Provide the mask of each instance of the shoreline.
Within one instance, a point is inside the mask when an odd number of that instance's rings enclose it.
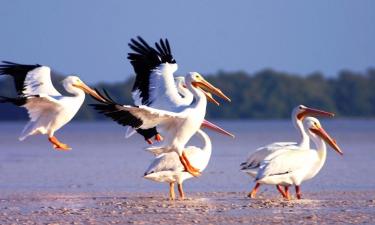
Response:
[[[124,192],[84,192],[80,193],[30,192],[3,193],[0,202],[0,224],[7,224],[51,224],[56,223],[81,224],[155,224],[155,220],[160,224],[207,224],[276,223],[286,224],[315,223],[321,224],[344,223],[375,223],[375,191],[331,191],[309,192],[303,193],[303,199],[286,201],[273,191],[261,192],[256,199],[250,199],[246,197],[247,192],[188,192],[186,200],[169,201],[167,192],[130,193]]]

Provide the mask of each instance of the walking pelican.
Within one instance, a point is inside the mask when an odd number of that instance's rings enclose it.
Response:
[[[309,116],[334,116],[334,114],[332,113],[316,109],[304,106],[305,105],[297,105],[293,110],[291,116],[293,124],[296,129],[301,137],[300,143],[294,142],[276,142],[259,148],[254,152],[250,153],[246,161],[241,164],[241,171],[242,171],[255,178],[257,174],[260,164],[267,156],[274,152],[286,147],[306,149],[310,148],[310,141],[309,137],[305,131],[303,125],[303,119]],[[251,192],[249,192],[248,197],[255,198],[258,188],[259,190],[260,184],[257,182]],[[277,191],[282,191],[281,187],[277,186]]]
[[[23,130],[19,138],[22,141],[31,135],[40,134],[48,134],[48,140],[52,143],[54,148],[58,150],[68,150],[72,149],[68,145],[61,142],[54,136],[55,132],[71,120],[75,115],[83,103],[85,96],[85,92],[100,99],[102,98],[93,90],[81,81],[79,77],[75,76],[69,76],[62,81],[63,85],[66,91],[74,96],[62,96],[54,87],[51,80],[51,68],[37,64],[33,65],[27,65],[4,61],[0,67],[0,75],[9,75],[13,77],[18,96],[14,98],[8,97],[0,96],[0,103],[8,102],[27,109],[30,120]]]
[[[285,187],[285,193],[281,195],[289,200],[290,196],[288,189],[289,185],[295,185],[297,198],[300,199],[301,195],[300,187],[301,183],[314,177],[322,168],[326,160],[326,146],[325,142],[331,146],[335,151],[341,155],[343,155],[343,153],[337,144],[322,127],[318,119],[311,117],[307,117],[304,121],[304,129],[308,136],[314,143],[317,149],[316,150],[308,148],[308,149],[294,147],[293,149],[288,146],[269,155],[262,161],[256,177],[256,183],[267,184],[281,185]]]

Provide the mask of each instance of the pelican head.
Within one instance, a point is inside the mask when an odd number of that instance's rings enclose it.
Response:
[[[64,88],[69,92],[73,94],[77,92],[76,91],[77,88],[81,90],[95,98],[105,101],[101,96],[97,94],[97,92],[85,84],[79,77],[75,76],[68,76],[68,77],[64,79],[62,83],[63,83]]]
[[[319,120],[313,117],[306,117],[304,121],[304,124],[307,130],[307,133],[314,139],[322,139],[329,145],[338,153],[341,155],[343,155],[343,153],[339,147],[334,139],[330,137],[330,135],[324,130],[319,121]]]
[[[220,104],[214,99],[210,93],[212,93],[230,102],[231,101],[230,98],[225,95],[222,91],[211,84],[203,78],[203,76],[196,72],[191,72],[185,77],[186,83],[191,83],[193,87],[197,88],[203,91],[205,94],[208,100],[218,105]]]
[[[293,116],[294,117],[301,121],[306,117],[309,116],[324,116],[333,117],[334,115],[334,113],[328,112],[321,110],[307,107],[303,105],[298,105],[300,106],[295,107],[292,114]]]

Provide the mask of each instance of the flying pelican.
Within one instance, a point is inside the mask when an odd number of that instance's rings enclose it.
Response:
[[[51,80],[51,71],[49,67],[37,64],[33,65],[26,65],[3,61],[4,64],[0,65],[0,75],[9,75],[13,77],[18,96],[15,98],[0,96],[0,103],[8,102],[27,109],[30,119],[20,135],[19,140],[22,141],[31,135],[40,134],[48,134],[48,140],[52,143],[54,148],[60,150],[68,150],[72,149],[68,145],[61,142],[54,136],[55,132],[71,120],[77,112],[83,103],[85,96],[85,92],[100,99],[102,98],[93,90],[85,84],[77,76],[69,76],[62,81],[63,85],[66,91],[74,96],[62,96],[54,87]]]
[[[184,171],[184,166],[180,163],[178,155],[174,152],[169,152],[167,153],[163,153],[157,156],[150,165],[145,173],[144,178],[159,182],[164,182],[169,183],[169,187],[170,199],[175,200],[174,184],[177,183],[180,198],[184,200],[183,181],[193,177],[190,173]],[[211,141],[208,135],[199,129],[197,132],[198,136],[203,140],[204,144],[202,149],[194,146],[190,146],[186,147],[184,151],[186,155],[189,159],[191,164],[201,172],[205,169],[208,164],[211,155],[212,147]]]
[[[300,143],[294,142],[277,142],[258,148],[255,152],[251,152],[246,161],[241,164],[241,171],[242,171],[255,178],[257,174],[260,164],[267,156],[274,152],[287,147],[293,148],[310,149],[310,140],[307,134],[304,129],[303,124],[303,119],[308,116],[334,116],[334,113],[324,111],[304,106],[305,105],[297,105],[293,110],[291,116],[293,125],[297,130],[301,138]],[[257,182],[251,192],[249,192],[248,197],[255,198],[257,191],[260,186]],[[279,184],[276,187],[278,191],[283,192]]]
[[[227,96],[223,94],[221,90],[215,87],[207,81],[197,72],[190,72],[185,76],[186,85],[189,90],[194,96],[195,101],[189,106],[181,107],[179,111],[174,112],[156,109],[142,105],[138,106],[120,105],[115,102],[107,95],[107,99],[100,104],[92,104],[96,110],[111,118],[120,124],[131,126],[136,129],[140,128],[145,129],[151,128],[157,126],[160,131],[165,135],[163,146],[159,146],[160,152],[169,152],[174,151],[178,153],[181,162],[186,170],[194,176],[198,176],[200,174],[198,169],[194,168],[190,163],[184,152],[184,147],[189,140],[197,131],[200,127],[204,119],[206,111],[207,100],[210,96],[205,94],[204,89],[228,101],[231,101]]]
[[[321,125],[318,119],[311,117],[307,117],[304,121],[304,129],[316,146],[317,150],[311,149],[304,149],[302,148],[298,149],[286,147],[269,155],[262,161],[256,177],[256,183],[280,185],[285,186],[285,194],[282,196],[289,200],[290,198],[288,187],[291,185],[295,185],[297,198],[300,199],[301,195],[300,186],[302,182],[311,179],[320,171],[324,164],[326,159],[326,146],[325,142],[329,144],[335,151],[341,155],[343,155],[343,153],[337,144],[335,140],[331,138]]]
[[[186,87],[185,82],[185,78],[182,76],[178,76],[174,77],[176,87],[184,102],[186,102],[186,105],[191,104],[191,103],[193,100],[193,95]],[[145,137],[146,141],[150,144],[154,144],[153,143],[150,136],[147,133],[148,131],[155,132],[158,134],[156,134],[155,138],[156,140],[160,140],[162,139],[161,136],[157,132],[155,128],[155,131],[153,128],[146,130],[139,129],[135,130],[131,127],[128,127],[126,134],[126,138],[128,138],[133,135],[136,131]],[[203,126],[206,124],[202,124]]]
[[[160,39],[159,43],[155,42],[155,48],[151,47],[147,42],[138,36],[138,40],[132,39],[128,46],[134,51],[129,53],[128,54],[128,58],[134,69],[136,76],[132,92],[132,97],[136,106],[145,105],[154,108],[173,112],[177,112],[186,106],[188,106],[193,102],[192,94],[178,88],[175,83],[174,74],[178,69],[178,65],[172,54],[168,39]],[[137,128],[136,131],[143,136],[148,143],[152,144],[151,137],[160,142],[163,138],[157,131],[155,127],[152,127],[148,129]],[[203,127],[211,128],[212,123],[204,121]],[[218,105],[220,104],[210,96],[206,96],[209,100]],[[231,136],[231,134],[221,129],[220,130],[222,131],[216,130],[222,133]],[[129,137],[132,133],[129,128],[126,136]]]

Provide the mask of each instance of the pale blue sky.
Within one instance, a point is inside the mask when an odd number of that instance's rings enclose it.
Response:
[[[89,83],[100,81],[122,81],[134,72],[126,58],[129,49],[127,45],[130,38],[141,35],[147,40],[153,43],[161,37],[169,38],[181,74],[191,71],[197,71],[203,74],[215,72],[219,70],[232,71],[242,70],[252,72],[267,68],[306,75],[317,70],[331,76],[343,69],[362,71],[375,66],[375,1],[367,0],[325,0],[303,1],[299,0],[273,1],[266,0],[252,1],[248,0],[226,1],[180,1],[174,0],[152,1],[138,1],[110,0],[103,1],[81,0],[48,1],[42,0],[27,1],[15,0],[2,0],[0,8],[0,60],[10,60],[22,63],[39,63],[50,66],[64,73],[76,73]]]

